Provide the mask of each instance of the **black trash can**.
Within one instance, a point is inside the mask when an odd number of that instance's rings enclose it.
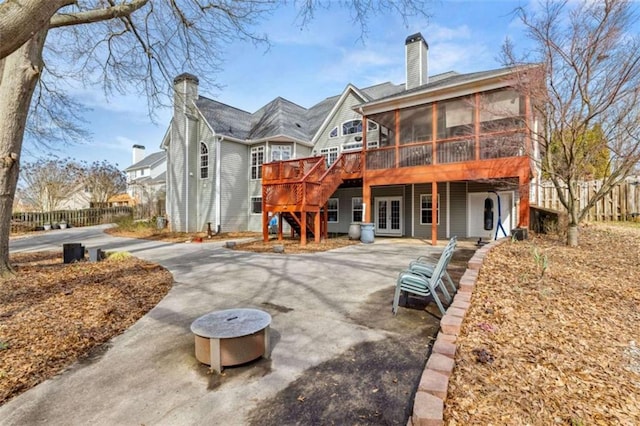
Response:
[[[67,243],[63,245],[63,261],[65,264],[74,262],[79,261],[84,259],[85,250],[84,246],[80,243]]]

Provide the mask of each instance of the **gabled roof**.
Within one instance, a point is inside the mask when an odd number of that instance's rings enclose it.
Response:
[[[162,172],[157,176],[153,178],[150,176],[145,176],[139,177],[130,181],[130,184],[134,184],[149,185],[164,183],[166,180],[166,172]]]
[[[166,160],[166,151],[163,151],[150,154],[140,161],[130,166],[124,170],[125,172],[153,166],[154,165]]]
[[[253,141],[271,138],[282,137],[300,141],[311,141],[329,114],[344,94],[329,97],[308,109],[281,97],[277,97],[254,113],[248,112],[202,96],[194,103],[210,127],[216,134],[240,141]],[[404,86],[387,82],[361,89],[351,85],[346,86],[357,93],[364,102],[401,91]]]
[[[348,84],[340,95],[330,97],[312,107],[309,111],[310,133],[310,137],[315,139],[324,126],[330,121],[346,98],[349,92],[353,93],[364,101],[368,101],[376,99],[383,96],[387,96],[402,90],[404,85],[395,85],[389,82],[379,84],[361,89],[359,89],[352,84]]]
[[[248,139],[262,139],[270,136],[285,135],[300,140],[308,140],[308,123],[306,119],[307,110],[300,106],[281,97],[278,97],[257,111],[252,116],[252,127],[248,135]]]

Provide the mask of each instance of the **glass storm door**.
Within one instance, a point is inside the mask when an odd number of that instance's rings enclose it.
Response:
[[[402,197],[383,197],[381,198],[376,198],[376,209],[375,213],[376,231],[376,235],[397,236],[402,236]]]

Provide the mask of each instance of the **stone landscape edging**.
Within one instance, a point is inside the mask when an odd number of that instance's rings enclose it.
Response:
[[[412,415],[408,420],[407,426],[439,426],[444,425],[443,415],[449,380],[455,366],[456,341],[461,329],[464,318],[471,305],[471,297],[484,259],[492,248],[508,239],[504,238],[499,240],[495,240],[478,249],[468,262],[467,268],[460,279],[458,291],[440,322],[440,328],[423,372],[415,395]]]

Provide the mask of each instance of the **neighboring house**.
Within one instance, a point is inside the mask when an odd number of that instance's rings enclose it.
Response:
[[[186,73],[175,78],[174,117],[161,146],[167,153],[167,213],[170,226],[175,231],[203,231],[210,222],[218,231],[261,230],[267,238],[269,218],[276,213],[302,235],[303,242],[309,233],[317,238],[330,232],[347,233],[352,222],[373,222],[376,235],[429,238],[433,241],[451,236],[493,238],[498,228],[498,218],[507,235],[514,227],[527,227],[529,220],[529,184],[534,174],[531,158],[537,151],[524,123],[533,121],[529,100],[512,90],[508,83],[514,69],[502,69],[466,74],[451,72],[428,77],[428,46],[419,32],[406,39],[406,85],[386,83],[364,88],[348,84],[341,94],[330,97],[308,109],[278,97],[253,114],[198,95],[198,78]]]
[[[57,200],[55,206],[55,210],[74,210],[90,208],[91,200],[91,194],[83,184],[77,184],[75,189],[67,193],[63,200]],[[20,188],[18,188],[14,197],[13,210],[14,212],[37,211],[50,211],[53,209],[46,205],[40,207],[37,202],[30,200]]]
[[[166,187],[166,180],[167,158],[165,151],[156,152],[148,155],[145,154],[145,147],[141,145],[133,145],[132,157],[132,165],[125,169],[127,180],[127,193],[131,198],[133,204],[138,205],[147,206],[153,214],[159,214],[164,210]],[[118,202],[125,201],[124,199],[114,201]],[[161,204],[160,210],[156,207]]]
[[[118,207],[127,206],[132,207],[136,205],[136,201],[127,193],[120,193],[122,194],[117,194],[109,198],[107,202],[108,207]]]

